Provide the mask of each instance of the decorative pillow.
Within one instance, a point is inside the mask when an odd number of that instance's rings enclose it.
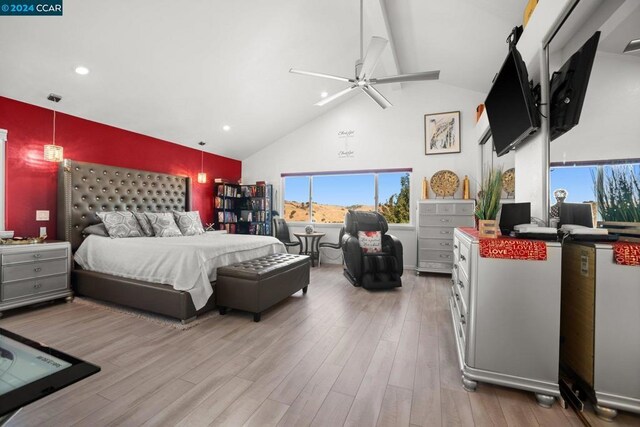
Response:
[[[172,211],[176,222],[180,230],[184,236],[188,236],[197,235],[203,234],[205,231],[200,218],[199,211],[184,212]]]
[[[154,231],[156,237],[173,237],[182,236],[180,230],[175,222],[172,212],[158,213],[153,213],[145,212],[145,215],[149,221]]]
[[[105,237],[109,237],[109,235],[106,227],[104,223],[98,223],[100,224],[96,224],[86,227],[82,232],[83,235],[96,235]]]
[[[97,214],[104,224],[110,238],[143,237],[144,233],[132,212],[126,211],[115,211],[113,212],[98,212]]]
[[[145,236],[150,237],[155,235],[154,230],[145,214],[140,212],[135,212],[133,213],[141,228],[142,229]]]
[[[381,237],[382,235],[380,231],[358,231],[358,237],[359,243],[361,248],[364,253],[378,253],[382,251],[382,241]]]

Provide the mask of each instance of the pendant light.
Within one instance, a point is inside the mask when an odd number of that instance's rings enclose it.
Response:
[[[56,111],[54,108],[53,113],[53,137],[52,144],[48,144],[44,146],[44,160],[52,162],[59,162],[63,161],[63,147],[56,144],[55,138],[56,134]],[[50,94],[47,99],[56,103],[60,101],[61,97],[57,95]]]
[[[197,178],[197,182],[201,184],[203,184],[207,182],[207,176],[205,172],[204,171],[203,164],[204,148],[205,142],[202,141],[198,143],[201,147],[201,172],[198,173]]]

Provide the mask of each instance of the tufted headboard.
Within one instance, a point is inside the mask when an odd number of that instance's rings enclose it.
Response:
[[[190,177],[181,176],[75,161],[66,159],[60,164],[58,174],[58,197],[57,230],[59,239],[69,241],[74,252],[83,241],[82,232],[87,226],[101,222],[95,212],[104,211],[125,210],[144,212],[186,211],[190,210]]]

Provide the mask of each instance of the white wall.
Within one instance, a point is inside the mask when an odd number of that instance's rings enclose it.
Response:
[[[551,162],[591,161],[617,159],[640,158],[640,57],[629,55],[622,55],[598,51],[591,75],[579,125],[552,142],[551,147]]]
[[[280,173],[357,170],[366,169],[413,168],[411,187],[412,213],[420,196],[422,177],[430,178],[437,170],[448,169],[453,171],[462,179],[467,174],[471,182],[471,193],[475,195],[476,181],[479,177],[478,164],[480,149],[475,138],[475,108],[487,95],[436,82],[405,84],[403,89],[384,93],[394,106],[386,110],[381,109],[363,94],[358,94],[309,123],[274,142],[243,161],[243,182],[266,180],[274,184],[274,188],[280,189]],[[452,111],[461,111],[461,153],[424,156],[424,114]],[[408,267],[416,267],[416,245],[415,228],[411,226],[395,226],[391,232],[402,240],[405,254],[404,264]],[[338,158],[338,130],[353,130],[357,133],[351,146],[355,153],[353,158]],[[326,241],[337,241],[339,226],[315,226],[327,232]],[[279,201],[277,207],[281,209],[281,193],[278,189]],[[335,257],[335,252],[326,254]],[[455,196],[461,198],[461,191]]]

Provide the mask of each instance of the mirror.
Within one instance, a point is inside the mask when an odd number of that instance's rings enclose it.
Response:
[[[640,39],[640,2],[629,0],[613,0],[604,2],[595,0],[581,0],[550,43],[550,74],[560,69],[567,60],[597,31],[601,33],[578,125],[550,142],[550,157],[549,180],[551,215],[557,214],[556,197],[575,203],[591,202],[595,219],[613,221],[640,222],[640,210],[637,185],[630,195],[610,193],[609,183],[623,184],[626,180],[640,177],[640,50],[624,53],[625,48],[631,41]],[[604,195],[631,198],[631,209],[623,215],[604,209],[607,205]]]

